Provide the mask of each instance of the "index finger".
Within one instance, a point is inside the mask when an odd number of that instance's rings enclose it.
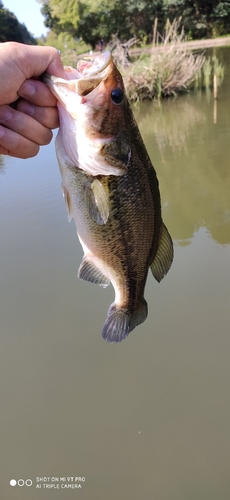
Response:
[[[62,77],[66,76],[64,70],[58,50],[53,47],[47,46],[26,46],[26,50],[28,55],[27,65],[24,66],[26,72],[25,77],[28,78],[39,76],[46,71],[47,72],[56,76]]]

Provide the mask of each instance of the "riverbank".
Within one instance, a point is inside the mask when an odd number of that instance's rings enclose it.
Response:
[[[134,102],[146,99],[158,99],[186,91],[195,80],[197,86],[211,86],[215,79],[215,86],[220,84],[223,77],[223,69],[215,57],[209,57],[205,60],[205,51],[209,48],[224,46],[230,46],[230,37],[223,37],[207,40],[185,41],[183,32],[178,35],[176,26],[170,26],[164,40],[152,44],[152,46],[144,48],[130,48],[129,54],[132,58],[124,60],[121,56],[124,55],[124,47],[119,40],[114,54],[119,57],[115,61],[121,69],[123,76],[127,95],[130,101]],[[158,36],[153,38],[158,40]]]
[[[205,67],[205,50],[209,48],[225,46],[230,46],[230,36],[216,38],[212,39],[185,41],[183,32],[178,35],[177,26],[170,25],[166,34],[165,39],[150,46],[146,47],[128,47],[128,41],[125,45],[117,39],[112,51],[115,62],[122,74],[124,81],[127,95],[129,100],[133,102],[141,101],[145,99],[158,99],[186,91],[195,80],[198,86],[206,85],[212,85],[214,72],[216,76],[215,82],[219,85],[221,80],[223,71],[217,59],[207,58]],[[93,56],[101,54],[99,52],[94,52]],[[89,53],[85,56],[89,57]]]
[[[224,46],[229,46],[230,44],[230,36],[225,36],[227,37],[220,37],[212,39],[207,39],[187,41],[183,42],[179,45],[182,50],[194,50],[210,48]],[[138,55],[144,52],[148,53],[153,51],[160,52],[166,49],[164,44],[160,44],[153,47],[153,46],[146,48],[134,48],[129,50],[130,55]]]

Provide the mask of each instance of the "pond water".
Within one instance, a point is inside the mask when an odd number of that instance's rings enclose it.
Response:
[[[42,149],[36,158],[24,161],[7,157],[0,159],[0,326],[1,338],[0,361],[0,401],[1,492],[4,500],[77,498],[86,500],[227,500],[230,496],[230,303],[230,49],[218,49],[217,55],[225,61],[225,77],[219,92],[215,110],[212,93],[198,93],[163,102],[160,108],[154,104],[146,103],[134,110],[142,134],[159,178],[164,220],[174,240],[175,256],[172,268],[160,285],[149,275],[146,290],[149,312],[147,320],[119,345],[111,345],[101,339],[101,330],[109,304],[114,300],[112,286],[105,290],[77,279],[77,270],[82,257],[82,251],[76,236],[74,223],[68,224],[60,186],[61,181],[55,154],[54,143]],[[85,477],[85,482],[74,481],[76,477]],[[82,489],[73,488],[81,483]]]

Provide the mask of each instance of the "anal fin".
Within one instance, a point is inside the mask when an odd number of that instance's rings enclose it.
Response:
[[[150,267],[153,275],[158,282],[160,282],[170,269],[173,259],[173,243],[170,235],[166,227],[162,221],[161,232],[157,252],[153,261]]]
[[[97,284],[105,288],[109,285],[110,281],[101,272],[87,257],[84,257],[80,266],[78,270],[78,278],[83,280],[86,281]]]

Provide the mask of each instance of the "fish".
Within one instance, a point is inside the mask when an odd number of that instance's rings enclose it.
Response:
[[[145,146],[126,95],[122,76],[115,64],[109,50],[92,58],[79,61],[76,69],[71,67],[64,67],[66,79],[47,74],[43,75],[43,80],[56,97],[59,114],[60,126],[56,139],[56,153],[62,178],[62,186],[69,220],[74,219],[79,240],[82,246],[84,255],[77,274],[80,279],[106,287],[111,283],[115,292],[115,301],[110,305],[102,330],[102,338],[111,343],[118,343],[124,340],[134,328],[144,322],[148,313],[148,308],[144,293],[149,268],[158,283],[168,273],[173,260],[173,245],[171,237],[162,219],[159,185],[156,173]]]

